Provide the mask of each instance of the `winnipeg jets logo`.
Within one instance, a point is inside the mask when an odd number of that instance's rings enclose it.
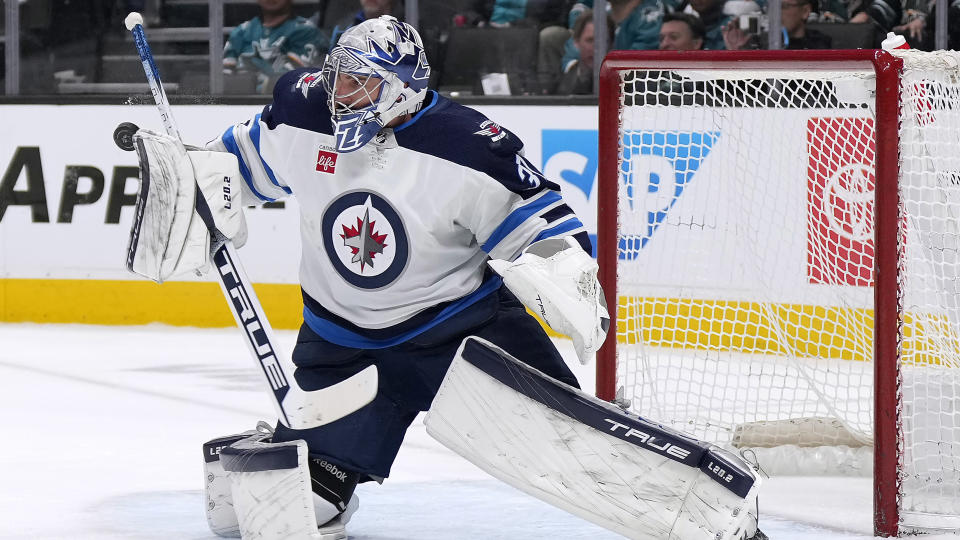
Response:
[[[361,274],[366,266],[374,267],[374,257],[378,254],[382,254],[386,246],[385,242],[387,238],[387,234],[378,234],[374,229],[376,222],[370,220],[370,212],[367,208],[362,219],[357,218],[356,226],[343,226],[343,234],[340,235],[344,242],[345,246],[352,250],[353,256],[350,263],[360,263]]]
[[[306,98],[310,89],[317,85],[321,80],[322,71],[320,71],[302,74],[295,86],[295,88],[300,89],[305,99]]]
[[[505,137],[506,133],[499,125],[494,122],[489,120],[486,120],[480,124],[481,129],[473,133],[490,137],[492,141],[497,141]]]
[[[407,234],[402,220],[394,208],[380,195],[367,191],[356,191],[342,195],[331,203],[324,212],[321,225],[323,233],[324,249],[334,269],[345,281],[358,288],[369,290],[385,287],[397,279],[407,266],[409,250]]]

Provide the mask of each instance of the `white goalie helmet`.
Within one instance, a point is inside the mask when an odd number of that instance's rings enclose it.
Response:
[[[322,71],[323,84],[328,96],[328,105],[333,116],[337,150],[341,152],[349,152],[360,148],[376,135],[381,128],[400,115],[417,110],[425,98],[430,71],[420,36],[413,27],[389,15],[362,22],[344,32],[325,59]]]

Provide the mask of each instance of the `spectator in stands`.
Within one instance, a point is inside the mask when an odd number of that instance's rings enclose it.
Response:
[[[589,11],[593,9],[593,0],[578,0],[572,5],[569,12],[567,21],[570,28],[572,28],[577,18],[585,11]]]
[[[615,25],[612,48],[624,50],[656,50],[659,45],[659,31],[663,17],[666,13],[674,11],[681,0],[610,0],[608,13]],[[561,64],[565,72],[572,61],[580,58],[579,53],[571,38],[565,46],[564,54]],[[581,0],[574,5],[570,16],[593,10],[593,0]]]
[[[534,28],[539,29],[537,53],[537,92],[548,93],[555,88],[562,73],[561,62],[566,42],[570,41],[571,50],[575,49],[571,40],[572,32],[567,27],[567,16],[569,9],[569,0],[474,0],[468,9],[460,10],[454,17],[453,22],[455,26],[462,27],[470,26],[500,28]]]
[[[330,33],[331,37],[329,44],[329,49],[334,46],[342,33],[348,29],[368,19],[375,18],[385,15],[391,15],[400,20],[404,20],[404,7],[402,1],[386,0],[359,0],[360,9],[337,22]],[[349,0],[330,0],[333,1],[341,1],[345,2]]]
[[[923,48],[924,44],[925,31],[927,22],[927,15],[935,5],[935,0],[905,0],[903,4],[903,13],[900,25],[894,27],[893,31],[905,37],[910,44],[912,48]]]
[[[564,9],[566,19],[555,25],[549,25],[542,29],[539,37],[538,52],[538,78],[543,93],[549,93],[555,91],[560,78],[569,64],[580,56],[573,38],[573,28],[580,15],[585,12],[593,10],[593,0],[582,0],[574,3],[568,11]]]
[[[501,28],[514,27],[539,28],[536,74],[538,90],[543,93],[547,93],[557,85],[561,72],[561,59],[564,49],[564,44],[571,38],[571,33],[566,26],[568,0],[475,0],[468,9],[458,12],[454,17],[453,24],[458,27],[471,26]]]
[[[947,17],[947,50],[960,50],[960,11],[960,3],[954,0],[948,4]],[[935,50],[936,46],[936,3],[931,0],[928,10],[921,42],[921,50]]]
[[[490,26],[498,28],[517,26],[536,27],[540,28],[557,25],[561,26],[565,25],[568,0],[475,0],[470,7],[455,16],[455,23],[460,26]]]
[[[723,33],[723,28],[731,21],[731,17],[723,12],[725,0],[688,0],[689,7],[701,20],[705,29],[704,48],[710,50],[721,50],[725,48]]]
[[[613,44],[613,49],[648,50],[654,50],[658,48],[659,42],[659,31],[663,17],[666,13],[674,10],[679,5],[679,0],[610,0],[609,14],[617,26]]]
[[[824,6],[824,10],[833,12],[851,23],[863,23],[872,22],[885,31],[889,31],[901,22],[902,6],[901,0],[828,0]]]
[[[700,50],[704,48],[705,36],[705,30],[703,22],[697,17],[686,13],[669,13],[664,16],[661,28],[659,50]]]
[[[871,23],[877,28],[877,48],[887,32],[891,31],[901,23],[903,13],[902,0],[825,0],[823,4],[823,13],[819,19],[832,22]]]
[[[806,25],[811,13],[817,10],[817,0],[784,0],[781,4],[781,20],[784,37],[783,48],[792,50],[801,49],[829,49],[832,45],[832,38],[824,33],[806,27]],[[739,19],[733,19],[723,28],[723,37],[727,49],[732,50],[755,49],[768,42],[766,37],[749,34],[739,27]]]
[[[573,44],[572,31],[565,26],[557,25],[552,25],[541,29],[538,38],[537,77],[542,93],[549,93],[557,84],[562,73],[562,63],[567,42],[571,42],[572,50],[577,50]]]
[[[595,37],[593,11],[585,11],[580,15],[575,23],[573,31],[573,40],[579,54],[579,59],[570,63],[561,77],[555,93],[567,95],[572,94],[594,94],[593,84],[594,78],[594,51]],[[614,34],[614,21],[608,17],[607,22],[608,37]]]
[[[225,48],[223,62],[225,74],[244,73],[255,73],[257,77],[256,92],[269,94],[276,79],[287,71],[301,67],[315,65],[320,56],[318,45],[322,40],[316,26],[305,18],[295,15],[293,11],[293,0],[257,0],[262,14],[232,29]]]

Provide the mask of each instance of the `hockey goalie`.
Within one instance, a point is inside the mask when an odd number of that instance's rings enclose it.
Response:
[[[494,476],[535,497],[629,538],[657,540],[738,540],[758,537],[756,502],[761,479],[741,458],[626,413],[585,393],[532,312],[557,332],[571,337],[580,362],[588,362],[607,336],[609,319],[586,232],[554,184],[524,157],[522,143],[509,131],[475,111],[427,90],[430,68],[416,29],[386,15],[346,30],[319,70],[290,71],[276,83],[272,103],[252,118],[232,126],[203,149],[188,149],[172,137],[144,131],[136,134],[143,178],[150,178],[150,189],[185,193],[166,209],[154,209],[139,226],[144,243],[131,252],[132,268],[157,280],[208,267],[209,231],[196,221],[188,194],[196,184],[218,233],[239,241],[246,234],[242,206],[295,195],[301,214],[303,321],[293,354],[296,384],[306,392],[333,386],[374,365],[378,374],[375,397],[340,418],[303,430],[282,421],[245,433],[216,438],[204,445],[208,523],[216,534],[249,538],[345,539],[346,525],[360,504],[354,489],[361,482],[386,480],[407,428],[423,410],[430,435]]]

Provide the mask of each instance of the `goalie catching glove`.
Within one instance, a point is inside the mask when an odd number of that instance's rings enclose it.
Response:
[[[532,244],[513,262],[495,259],[488,261],[491,268],[503,277],[504,283],[518,298],[522,303],[535,313],[555,331],[571,337],[580,362],[586,366],[591,356],[602,345],[609,327],[609,316],[602,289],[597,279],[598,265],[580,246],[574,237],[545,239]]]
[[[233,154],[186,148],[177,137],[140,129],[133,137],[138,155],[141,180],[134,221],[131,229],[127,260],[128,270],[160,283],[175,275],[193,271],[205,271],[209,268],[211,253],[219,245],[211,246],[211,235],[221,242],[224,237],[233,240],[238,247],[245,243],[247,231],[240,198],[240,189],[233,184],[241,179],[237,159]]]

